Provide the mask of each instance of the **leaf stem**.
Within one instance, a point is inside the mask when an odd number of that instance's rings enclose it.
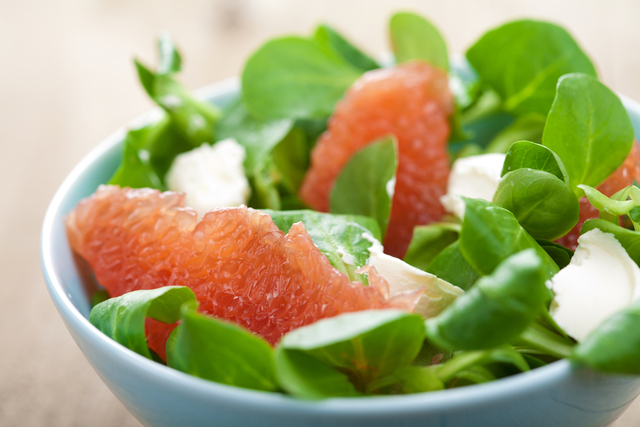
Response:
[[[536,323],[533,323],[520,335],[519,342],[534,350],[541,352],[541,354],[546,354],[560,358],[566,358],[571,355],[573,346],[575,345],[570,339],[561,337],[561,336]]]

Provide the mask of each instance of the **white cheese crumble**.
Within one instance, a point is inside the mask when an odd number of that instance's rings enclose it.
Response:
[[[593,229],[578,238],[578,246],[570,263],[552,278],[548,285],[556,294],[550,308],[551,316],[567,333],[579,342],[583,340],[605,320],[616,312],[624,308],[640,297],[640,269],[612,234]]]
[[[373,242],[369,249],[370,257],[367,264],[374,267],[377,273],[388,282],[391,296],[403,292],[414,290],[422,286],[424,287],[424,291],[415,308],[414,312],[421,315],[426,319],[437,316],[459,296],[464,293],[462,289],[431,274],[414,267],[399,259],[383,253],[383,246],[371,235],[364,233],[362,237]]]
[[[498,187],[506,154],[495,153],[479,155],[457,159],[453,164],[449,177],[446,195],[441,197],[441,201],[446,211],[451,213],[460,218],[463,218],[465,205],[459,196],[474,198],[480,198],[486,200],[491,201]]]
[[[200,218],[210,210],[220,207],[236,207],[246,203],[250,196],[250,187],[244,173],[243,164],[245,156],[245,149],[233,139],[228,139],[217,142],[214,146],[203,144],[199,147],[177,156],[173,162],[166,176],[166,182],[169,190],[186,193],[186,205],[196,210]]]

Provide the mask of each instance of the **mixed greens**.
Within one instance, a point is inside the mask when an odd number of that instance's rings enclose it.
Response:
[[[416,227],[405,262],[467,291],[436,317],[428,318],[395,310],[372,310],[340,315],[291,331],[275,346],[235,325],[196,313],[197,301],[192,291],[182,286],[131,292],[95,305],[90,321],[107,335],[141,355],[162,362],[145,344],[145,317],[168,323],[181,320],[167,342],[167,366],[219,383],[313,399],[341,396],[415,393],[486,382],[544,366],[564,357],[607,373],[640,374],[640,300],[610,317],[582,342],[577,343],[555,323],[548,309],[554,296],[545,284],[570,263],[574,252],[552,241],[568,233],[577,224],[583,195],[602,215],[584,224],[582,234],[595,228],[614,235],[634,262],[640,264],[640,189],[632,185],[609,197],[594,189],[621,165],[633,146],[634,128],[619,98],[598,80],[593,63],[564,29],[547,22],[524,20],[511,22],[485,33],[466,53],[466,60],[450,63],[446,43],[436,28],[424,18],[411,13],[399,13],[390,18],[389,31],[395,63],[422,59],[448,72],[456,103],[449,149],[453,159],[483,153],[506,152],[500,184],[492,201],[464,198],[464,218]],[[334,267],[354,281],[367,282],[366,265],[376,240],[383,240],[393,201],[387,186],[397,171],[397,145],[393,135],[374,142],[353,156],[337,180],[330,197],[330,214],[311,211],[296,197],[314,145],[344,91],[364,73],[382,66],[327,25],[320,25],[310,37],[291,36],[270,40],[250,56],[242,74],[242,90],[230,104],[217,106],[195,98],[176,81],[182,59],[168,35],[159,38],[160,64],[154,72],[136,60],[138,75],[146,92],[166,112],[160,121],[129,131],[124,141],[123,162],[109,183],[122,186],[166,189],[165,177],[175,156],[206,143],[233,138],[247,150],[244,166],[253,193],[248,205],[266,211],[283,232],[301,220],[317,246]]]

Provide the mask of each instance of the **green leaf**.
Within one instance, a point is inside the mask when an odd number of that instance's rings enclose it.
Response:
[[[573,255],[573,251],[561,245],[554,242],[542,239],[536,239],[536,241],[555,262],[558,266],[559,270],[565,267],[570,263],[570,261]]]
[[[596,72],[591,62],[569,34],[563,28],[547,22],[528,20],[521,20],[508,23],[486,33],[467,51],[467,58],[483,80],[499,93],[507,110],[519,114],[534,112],[546,116],[554,98],[556,83],[562,75],[574,72],[580,72],[595,76]]]
[[[630,257],[640,266],[640,233],[630,230],[621,227],[608,221],[601,219],[592,219],[585,222],[581,230],[581,234],[584,234],[592,229],[597,228],[604,232],[613,234],[616,239],[624,248]]]
[[[402,386],[402,394],[419,393],[444,389],[444,383],[437,377],[435,369],[427,367],[409,366],[398,370],[396,376],[399,380]]]
[[[168,33],[163,32],[159,35],[158,42],[158,48],[160,55],[159,63],[157,73],[161,75],[173,74],[181,71],[182,60],[179,52],[176,48],[171,37]]]
[[[332,49],[346,61],[355,67],[364,71],[376,69],[381,67],[375,61],[361,51],[328,25],[323,24],[318,26],[314,35],[315,40],[326,49]]]
[[[287,233],[293,224],[302,221],[314,244],[328,259],[332,265],[342,273],[347,275],[351,281],[361,281],[366,284],[368,282],[365,275],[357,274],[356,270],[365,265],[370,256],[369,249],[373,243],[362,235],[368,234],[380,240],[380,232],[376,222],[372,219],[367,217],[354,215],[339,215],[323,213],[309,210],[291,211],[275,211],[265,210],[271,217],[280,230]]]
[[[363,72],[347,62],[332,50],[327,49],[314,41],[299,37],[285,37],[268,41],[247,60],[242,75],[242,86],[244,101],[250,112],[257,117],[264,119],[293,118],[323,118],[329,116],[333,111],[335,103],[342,98],[345,91]]]
[[[491,274],[498,265],[512,255],[529,248],[533,248],[544,265],[545,279],[551,279],[559,270],[555,263],[529,234],[522,228],[513,214],[507,210],[484,200],[464,198],[466,206],[460,239],[460,249],[465,258],[476,271],[482,275]]]
[[[401,12],[393,15],[390,20],[389,27],[389,32],[392,49],[397,63],[400,63],[416,59],[425,61],[446,71],[449,69],[449,61],[446,43],[437,28],[430,22],[424,18],[416,14],[408,12]]]
[[[502,130],[494,136],[485,149],[486,153],[504,153],[508,151],[514,142],[523,140],[532,141],[538,144],[542,142],[542,136],[546,118],[536,113],[527,114],[517,117],[515,121]]]
[[[544,308],[549,295],[545,283],[546,269],[542,261],[532,248],[511,256],[501,263],[490,276],[483,277],[468,291],[459,297],[437,317],[426,320],[427,337],[439,347],[446,349],[457,350],[488,349],[504,344],[517,337],[536,317]]]
[[[413,266],[426,271],[432,260],[443,250],[458,239],[460,228],[459,224],[445,223],[433,223],[429,225],[414,227],[413,236],[404,258],[404,261]]]
[[[320,399],[330,397],[352,397],[364,395],[356,389],[350,381],[347,375],[300,351],[288,350],[280,346],[275,349],[274,355],[277,378],[283,389],[295,397],[307,399]]]
[[[452,139],[449,144],[449,150],[455,159],[461,156],[457,153],[467,146],[473,144],[484,150],[497,134],[514,122],[514,116],[503,111],[500,98],[496,92],[490,89],[485,88],[474,103],[467,108],[460,112],[459,119],[465,139]]]
[[[346,375],[359,393],[369,392],[369,386],[374,380],[391,374],[400,368],[408,366],[420,351],[424,338],[424,325],[421,316],[396,310],[372,310],[343,314],[335,317],[324,319],[310,325],[296,329],[286,334],[281,341],[278,348],[284,355],[298,352]],[[283,388],[294,394],[296,387],[291,387],[289,382],[278,371],[278,377]],[[279,369],[278,360],[275,366]],[[276,359],[280,357],[276,351]]]
[[[504,175],[497,188],[493,201],[497,205],[502,207],[512,212],[522,227],[534,238],[553,240],[564,235],[572,229],[578,221],[580,210],[578,199],[565,182],[550,173],[533,169],[518,169]]]
[[[255,118],[249,114],[243,102],[239,99],[224,112],[217,126],[215,137],[219,140],[233,138],[246,149],[246,157],[244,163],[245,170],[251,175],[258,166],[263,164],[265,160],[273,150],[291,131],[293,124],[292,119],[284,119],[264,121]]]
[[[464,290],[468,290],[477,280],[480,277],[476,271],[464,257],[460,249],[460,239],[449,245],[443,250],[430,262],[425,271],[434,275],[441,279],[459,287]]]
[[[92,308],[101,303],[111,298],[109,292],[105,289],[99,289],[93,293],[91,300],[91,306]]]
[[[294,127],[289,133],[273,150],[273,159],[275,164],[282,176],[282,184],[293,194],[297,194],[306,172],[309,166],[310,156],[310,148],[307,142],[306,136],[303,130]]]
[[[513,171],[520,169],[533,169],[547,172],[555,176],[569,185],[569,179],[568,174],[561,159],[555,153],[545,146],[529,141],[522,141],[514,142],[509,149],[506,155],[501,176]]]
[[[637,204],[632,200],[615,200],[606,196],[596,189],[586,185],[578,185],[578,188],[583,190],[591,205],[597,209],[616,216],[620,216],[628,214]]]
[[[183,308],[182,321],[174,333],[173,342],[167,354],[168,366],[194,376],[216,382],[255,390],[274,391],[278,389],[275,377],[275,370],[272,346],[263,339],[236,325],[196,313],[193,309]]]
[[[548,116],[543,136],[543,144],[555,152],[562,160],[568,172],[572,190],[580,196],[581,191],[576,188],[580,183],[595,187],[603,181],[621,165],[632,148],[634,136],[634,130],[626,110],[616,95],[594,77],[583,74],[571,74],[562,77],[558,83],[556,96]]]
[[[149,153],[149,161],[157,175],[164,184],[164,179],[172,164],[176,156],[182,153],[193,149],[193,145],[182,133],[172,121],[170,117],[166,116],[156,124],[158,125],[150,128],[145,145]]]
[[[315,144],[320,135],[327,129],[327,120],[323,118],[319,119],[297,119],[294,126],[304,131],[307,137],[308,144],[312,148]]]
[[[259,210],[264,208],[278,210],[282,208],[282,203],[281,196],[277,187],[281,179],[280,173],[275,165],[272,155],[268,157],[263,163],[258,165],[248,177],[252,190],[251,198],[248,205]]]
[[[148,317],[169,324],[173,323],[180,319],[180,309],[183,304],[197,305],[196,299],[192,290],[186,287],[169,286],[150,290],[142,290],[130,292],[116,298],[112,298],[95,306],[90,312],[90,322],[102,332],[120,344],[141,355],[151,359],[151,354],[147,345],[145,333],[145,318]]]
[[[109,181],[109,185],[119,185],[120,187],[143,188],[147,187],[164,190],[164,186],[160,178],[154,169],[150,161],[150,154],[147,148],[149,135],[153,126],[162,126],[162,124],[151,124],[138,129],[128,131],[123,142],[123,157],[119,167]]]
[[[628,214],[630,218],[633,222],[638,223],[640,222],[640,206],[637,206],[633,208]]]
[[[456,375],[455,382],[451,387],[457,387],[461,385],[468,385],[469,383],[474,384],[479,384],[496,380],[498,379],[490,370],[482,366],[472,366],[460,371]]]
[[[205,142],[214,143],[214,129],[221,113],[217,108],[211,104],[196,99],[181,85],[175,80],[172,73],[164,74],[160,72],[154,73],[136,59],[134,60],[141,83],[150,97],[167,112],[171,119],[172,123],[194,148]],[[165,64],[161,67],[176,67],[175,62],[169,65]],[[168,63],[170,59],[163,59]],[[162,41],[159,46],[163,48]]]
[[[523,356],[512,348],[506,345],[491,349],[475,351],[469,351],[456,354],[453,358],[437,368],[437,375],[442,381],[447,382],[455,378],[461,377],[470,369],[477,367],[494,363],[505,363],[513,365],[521,371],[525,372],[530,370],[529,366]]]
[[[539,354],[548,355],[559,359],[569,357],[575,344],[571,339],[550,330],[546,327],[538,323],[533,322],[515,339],[510,343],[519,347],[519,351],[524,352],[531,352],[534,354]],[[545,310],[542,317],[546,323],[552,322],[551,328],[560,329],[550,316]]]
[[[386,377],[381,378],[370,384],[369,388],[376,394],[389,394],[384,392],[384,389],[392,386],[399,385],[400,387],[397,392],[403,394],[420,393],[444,389],[444,383],[437,377],[437,367],[433,366],[424,367],[420,366],[407,366],[397,370],[392,374]]]
[[[330,196],[330,212],[340,214],[353,214],[369,216],[375,218],[384,236],[388,224],[395,185],[395,178],[398,162],[397,157],[397,144],[394,137],[386,137],[365,147],[353,155],[336,180]]]
[[[637,301],[628,307],[614,314],[606,320],[582,342],[575,347],[571,359],[575,361],[586,365],[598,371],[620,374],[640,375],[640,327],[640,301]]]

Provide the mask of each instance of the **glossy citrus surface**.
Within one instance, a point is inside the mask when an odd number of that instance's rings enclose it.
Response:
[[[338,103],[334,112],[328,123],[328,129],[319,139],[311,154],[311,166],[306,175],[300,191],[301,198],[314,209],[324,211],[329,209],[329,197],[331,189],[340,172],[354,153],[370,143],[389,134],[395,135],[398,141],[399,161],[391,215],[384,245],[387,253],[399,257],[403,256],[411,239],[414,226],[439,220],[443,213],[440,197],[445,194],[449,170],[449,160],[447,145],[450,129],[448,118],[453,110],[453,98],[449,90],[447,74],[425,63],[416,61],[389,68],[367,72],[348,90],[343,100]]]
[[[328,260],[314,245],[302,223],[293,224],[288,234],[281,232],[266,213],[244,207],[220,209],[208,213],[197,223],[195,210],[183,207],[183,194],[145,189],[122,189],[112,186],[101,186],[92,196],[80,202],[67,218],[67,233],[72,248],[89,262],[98,281],[115,297],[133,290],[150,289],[170,285],[191,287],[200,303],[198,311],[238,323],[274,344],[284,333],[317,320],[342,313],[367,309],[392,307],[411,310],[418,295],[403,295],[389,299],[387,282],[370,271],[370,285],[366,287],[358,282],[350,283],[347,277],[331,266]],[[164,344],[172,326],[149,321],[147,331],[150,347],[164,357]]]

